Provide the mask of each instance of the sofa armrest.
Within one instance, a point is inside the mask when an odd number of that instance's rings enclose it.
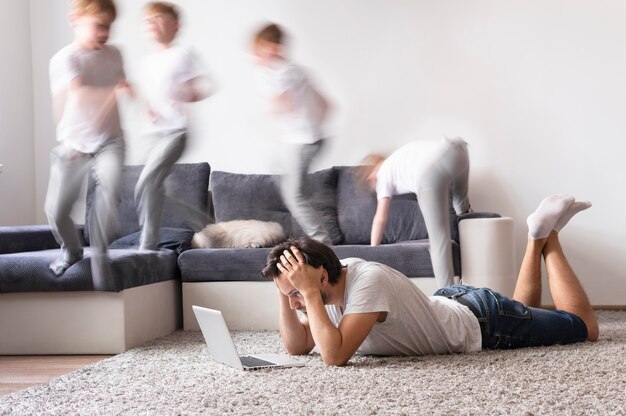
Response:
[[[59,244],[56,241],[51,229],[48,225],[30,225],[26,226],[4,226],[0,227],[0,254],[35,251],[59,248]],[[77,230],[82,237],[83,225],[78,225]]]
[[[514,222],[511,217],[499,217],[476,218],[466,219],[459,223],[461,262],[461,276],[463,284],[479,287],[487,287],[508,296],[512,296],[517,278],[516,273],[514,239]]]

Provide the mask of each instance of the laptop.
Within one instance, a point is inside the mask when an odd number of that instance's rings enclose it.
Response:
[[[216,361],[240,370],[255,370],[267,368],[286,367],[298,367],[305,366],[304,362],[283,355],[275,354],[263,354],[243,356],[239,356],[221,311],[206,308],[193,305],[192,307],[212,358]]]

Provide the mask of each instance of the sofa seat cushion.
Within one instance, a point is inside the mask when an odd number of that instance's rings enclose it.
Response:
[[[422,240],[417,240],[405,241],[392,244],[384,244],[379,246],[373,247],[369,245],[350,245],[334,246],[333,249],[340,259],[355,257],[370,261],[381,263],[389,266],[399,271],[409,277],[434,277],[429,250],[429,243],[427,239]],[[460,265],[458,261],[460,250],[459,245],[456,241],[451,241],[452,245],[455,273],[460,276]]]
[[[214,171],[211,176],[210,183],[214,213],[216,222],[249,219],[279,222],[289,237],[302,237],[304,233],[298,222],[294,219],[284,204],[279,189],[280,176],[276,175],[252,174],[243,174]],[[310,189],[306,190],[312,206],[318,213],[334,244],[339,244],[343,239],[337,220],[335,193],[337,178],[337,172],[333,169],[326,169],[308,175]]]
[[[179,254],[186,250],[191,248],[191,241],[194,235],[194,231],[192,230],[181,228],[161,227],[159,231],[160,233],[158,247],[162,249],[167,249],[172,250]],[[109,245],[109,249],[127,249],[136,248],[140,245],[141,231],[137,231],[137,232],[127,235],[116,240]]]
[[[6,254],[0,256],[0,293],[23,292],[87,291],[93,291],[90,259],[91,249],[87,248],[85,252],[85,258],[70,267],[62,277],[55,277],[48,269],[49,264],[62,253],[58,249]],[[164,249],[152,252],[123,249],[109,250],[110,260],[112,264],[114,279],[114,291],[118,292],[125,289],[177,278],[179,274],[176,265],[177,254],[171,250]]]
[[[178,261],[182,282],[229,281],[260,281],[265,280],[261,274],[270,248],[220,248],[216,249],[193,249],[185,251],[179,256]]]
[[[182,282],[239,281],[260,281],[264,280],[261,273],[270,250],[268,247],[259,249],[194,249],[186,251],[179,256],[178,261]],[[401,272],[410,277],[433,277],[433,272],[429,252],[428,240],[417,240],[373,247],[366,245],[347,245],[331,246],[340,259],[352,257],[356,257],[385,264]],[[454,259],[459,259],[459,245],[452,240],[453,254]],[[460,264],[455,260],[455,273],[460,274]]]

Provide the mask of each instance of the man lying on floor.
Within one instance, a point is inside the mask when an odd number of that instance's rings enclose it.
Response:
[[[273,279],[279,290],[281,336],[288,352],[293,355],[308,354],[316,345],[323,360],[327,365],[345,365],[355,353],[379,355],[418,355],[475,352],[483,349],[529,347],[597,340],[599,333],[597,320],[583,288],[567,261],[560,245],[558,233],[576,213],[591,206],[589,202],[575,201],[573,197],[554,195],[545,199],[527,221],[529,229],[528,243],[512,300],[487,288],[458,285],[440,289],[432,296],[427,296],[400,272],[384,265],[355,258],[344,259],[341,263],[330,247],[307,238],[287,241],[274,247],[268,257],[263,273],[266,278]],[[551,294],[557,310],[551,311],[539,308],[541,295],[541,257],[545,260]],[[303,312],[299,317],[296,310]]]

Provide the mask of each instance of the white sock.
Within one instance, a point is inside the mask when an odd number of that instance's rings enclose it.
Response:
[[[571,205],[574,201],[574,197],[563,195],[551,195],[544,199],[536,210],[527,219],[527,223],[529,230],[529,234],[532,239],[538,239],[547,238],[552,230],[554,229],[557,222]]]
[[[587,209],[592,206],[591,202],[587,201],[576,201],[571,204],[558,220],[555,225],[553,230],[559,231],[565,226],[574,215],[583,210]]]

